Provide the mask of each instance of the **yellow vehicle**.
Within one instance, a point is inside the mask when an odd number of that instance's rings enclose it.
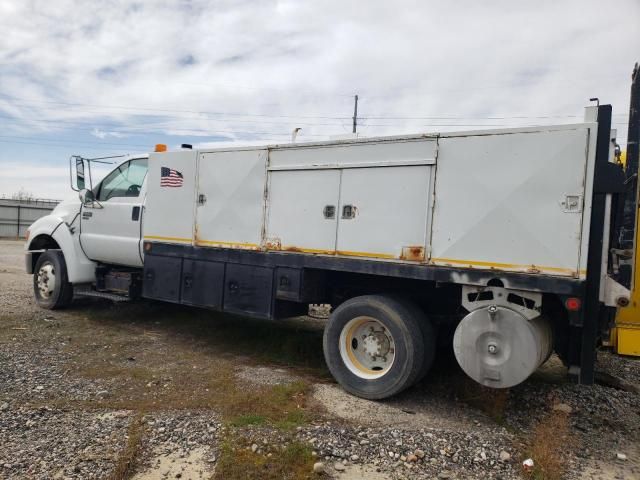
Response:
[[[616,353],[623,355],[640,356],[640,256],[637,250],[640,243],[638,224],[638,215],[636,215],[635,235],[633,253],[633,275],[630,302],[627,307],[619,308],[616,315],[615,327],[611,329],[610,342]],[[622,152],[621,159],[622,163],[626,165],[626,152]]]
[[[631,291],[629,305],[624,307],[619,307],[616,314],[615,325],[611,330],[610,343],[618,354],[625,355],[640,356],[640,255],[637,250],[640,244],[638,213],[638,200],[640,196],[638,177],[638,163],[640,155],[639,147],[640,137],[640,66],[636,62],[632,75],[627,151],[621,154],[620,159],[625,168],[627,182],[635,179],[636,189],[630,191],[636,195],[629,196],[626,200],[627,213],[635,211],[635,228],[633,236],[632,261],[633,275],[631,279]],[[624,220],[627,222],[626,229],[630,227],[633,222],[628,217]],[[624,248],[629,248],[628,243]]]

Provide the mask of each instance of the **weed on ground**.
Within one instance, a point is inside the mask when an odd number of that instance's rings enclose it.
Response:
[[[567,471],[566,462],[567,452],[576,448],[577,439],[571,432],[568,415],[563,412],[553,410],[538,422],[528,443],[528,448],[524,458],[531,458],[534,462],[534,468],[529,472],[524,472],[523,477],[534,480],[561,480]]]
[[[279,452],[270,456],[264,456],[242,446],[242,440],[234,437],[229,437],[223,444],[213,480],[299,480],[310,479],[315,475],[312,471],[314,459],[308,446],[296,441],[292,441]]]

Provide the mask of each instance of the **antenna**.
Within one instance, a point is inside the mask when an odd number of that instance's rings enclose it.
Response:
[[[354,97],[354,108],[353,123],[353,127],[352,132],[355,134],[357,130],[357,118],[358,100],[358,96],[357,93]]]

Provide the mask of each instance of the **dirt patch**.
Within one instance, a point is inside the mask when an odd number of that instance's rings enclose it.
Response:
[[[385,402],[376,402],[352,396],[336,385],[324,384],[319,384],[314,387],[313,398],[321,404],[331,415],[363,425],[372,426],[386,425],[401,428],[445,428],[457,430],[462,430],[470,428],[477,428],[477,425],[463,415],[454,415],[426,410],[416,410],[404,407],[396,401],[392,400]]]
[[[339,475],[340,480],[391,480],[391,476],[377,470],[380,470],[370,466],[356,465],[348,465]]]
[[[258,385],[284,385],[292,383],[301,379],[284,369],[275,367],[264,367],[244,366],[239,369],[235,376],[241,381],[249,384]]]
[[[133,476],[131,480],[164,480],[170,478],[181,478],[195,480],[200,480],[209,479],[213,473],[214,469],[213,465],[206,462],[207,448],[201,447],[186,451],[177,445],[164,445],[166,446],[156,448],[151,454],[150,462],[151,466]]]

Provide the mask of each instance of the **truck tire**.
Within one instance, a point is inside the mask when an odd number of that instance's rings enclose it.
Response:
[[[414,303],[407,300],[403,303],[412,310],[412,314],[418,323],[419,326],[422,333],[423,343],[423,360],[422,367],[418,370],[417,375],[412,384],[414,384],[422,380],[430,370],[433,364],[437,347],[436,343],[437,339],[436,329],[422,309]]]
[[[66,265],[62,252],[57,250],[48,250],[41,254],[38,259],[34,268],[33,279],[34,294],[37,304],[41,307],[47,309],[58,309],[66,307],[71,303],[73,295],[73,286],[68,281]]]
[[[372,400],[387,398],[398,393],[413,384],[422,372],[424,365],[424,342],[418,311],[405,302],[397,298],[380,295],[370,295],[352,298],[341,305],[332,313],[324,330],[323,345],[325,360],[333,376],[344,389],[353,395]]]

